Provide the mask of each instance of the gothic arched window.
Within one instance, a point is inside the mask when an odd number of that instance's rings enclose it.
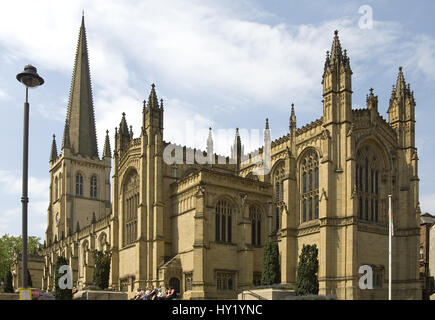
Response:
[[[59,192],[58,186],[59,188],[58,183],[58,179],[56,176],[55,180],[54,193],[54,199],[55,201],[58,200],[59,193],[58,190]]]
[[[79,173],[77,173],[76,176],[76,195],[81,196],[83,196],[83,176]]]
[[[232,220],[233,206],[226,200],[220,200],[216,206],[215,226],[216,242],[223,242],[232,243]]]
[[[261,216],[261,211],[259,207],[254,205],[249,207],[249,214],[251,222],[251,244],[255,246],[260,246],[261,244],[261,233],[262,229],[261,224],[262,221]]]
[[[96,176],[92,176],[90,183],[90,197],[92,198],[96,198],[97,196],[97,178]]]
[[[280,208],[279,203],[283,201],[284,196],[283,179],[284,181],[285,171],[285,163],[281,160],[275,167],[273,171],[272,178],[272,183],[274,187],[275,217],[275,231],[279,230],[280,224]]]
[[[319,215],[319,163],[318,156],[315,150],[310,149],[301,160],[300,167],[302,184],[301,189],[301,198],[302,222],[304,222],[315,219],[318,219]]]
[[[136,171],[134,169],[129,175],[126,179],[123,190],[123,206],[124,234],[123,238],[124,240],[124,246],[133,243],[137,238],[137,222],[139,199],[139,177]]]
[[[374,149],[368,146],[359,149],[357,153],[357,158],[355,179],[356,183],[356,190],[358,198],[358,218],[361,220],[373,222],[380,222],[379,210],[380,206],[379,189],[379,180],[380,162]]]

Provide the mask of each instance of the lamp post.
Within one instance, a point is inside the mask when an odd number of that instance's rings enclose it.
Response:
[[[28,92],[28,88],[33,88],[42,85],[44,82],[43,78],[38,75],[35,67],[31,65],[26,65],[23,72],[20,73],[16,76],[17,80],[26,86],[26,99],[24,105],[24,114],[23,137],[23,158],[22,181],[22,195],[21,199],[22,205],[22,287],[26,288],[28,283],[27,274],[27,225],[28,193],[28,147],[29,125],[29,113]]]

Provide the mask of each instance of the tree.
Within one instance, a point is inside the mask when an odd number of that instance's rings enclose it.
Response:
[[[281,276],[279,258],[279,253],[278,246],[277,242],[273,241],[268,241],[265,245],[264,252],[262,277],[261,281],[262,285],[267,285],[276,284],[281,282]]]
[[[8,234],[4,234],[0,239],[0,279],[4,279],[8,271],[10,270],[12,262],[14,251],[22,252],[22,237],[9,236]],[[30,254],[36,251],[41,245],[39,237],[30,236],[28,239],[28,253]]]
[[[12,280],[12,274],[9,270],[5,273],[4,282],[4,292],[7,293],[13,293],[14,291]]]
[[[109,282],[110,271],[111,257],[111,253],[108,251],[104,252],[96,250],[93,253],[95,263],[94,274],[94,285],[100,287],[98,288],[104,289],[108,288]]]
[[[56,262],[55,269],[55,296],[56,300],[71,300],[72,298],[72,288],[68,288],[62,289],[59,286],[59,281],[60,277],[64,274],[60,274],[59,271],[60,267],[64,265],[68,265],[68,263],[66,259],[62,256],[58,257],[58,258]]]
[[[31,275],[29,271],[29,269],[27,269],[27,286],[30,288],[34,287],[33,286]]]
[[[316,245],[304,245],[301,253],[299,257],[299,261],[297,269],[297,274],[296,283],[295,294],[299,296],[304,295],[308,295],[312,294],[317,295],[319,290],[319,285],[317,275],[319,265],[318,256],[318,249]]]

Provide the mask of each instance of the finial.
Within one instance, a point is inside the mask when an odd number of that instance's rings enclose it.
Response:
[[[53,140],[55,140],[55,134],[53,134]]]
[[[106,135],[110,134],[109,133],[109,130],[106,130]]]
[[[163,108],[163,99],[160,99],[160,107]]]
[[[212,131],[212,129],[213,128],[209,127],[209,131]]]
[[[125,113],[124,111],[122,114],[122,115],[124,118],[126,114]]]
[[[269,129],[269,125],[268,118],[266,118],[266,129]]]
[[[335,30],[334,33],[335,36],[339,35],[338,34],[338,30]]]
[[[373,95],[373,88],[370,88],[369,90],[371,95]]]
[[[84,8],[82,11],[82,18],[84,18]]]
[[[153,90],[155,88],[155,84],[153,82],[151,86],[152,88]]]
[[[399,72],[402,72],[402,68],[403,69],[401,65],[399,68]]]

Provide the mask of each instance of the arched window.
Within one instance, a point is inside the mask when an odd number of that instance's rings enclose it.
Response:
[[[92,176],[90,183],[90,197],[92,198],[96,198],[97,196],[97,178],[96,176]]]
[[[302,212],[301,217],[302,222],[304,222],[315,219],[318,219],[319,215],[319,163],[318,156],[315,150],[310,149],[301,160],[300,167],[302,184],[301,185],[301,208]]]
[[[254,205],[249,207],[249,212],[251,223],[251,244],[255,246],[260,246],[261,244],[261,233],[262,229],[261,218],[261,212],[259,207]]]
[[[216,206],[215,228],[216,240],[218,242],[223,242],[232,243],[232,219],[233,207],[228,201],[224,200],[220,200]]]
[[[124,234],[123,239],[124,245],[130,244],[136,241],[137,237],[137,222],[139,199],[139,177],[136,171],[134,169],[126,179],[123,190],[123,206]]]
[[[358,150],[357,154],[356,173],[355,179],[356,181],[358,201],[358,217],[360,220],[378,223],[379,219],[380,198],[379,197],[379,173],[381,165],[374,148],[366,145]]]
[[[275,208],[275,231],[278,231],[280,226],[280,208],[279,203],[283,201],[284,196],[283,179],[284,181],[285,171],[285,163],[282,161],[275,166],[272,176],[272,181],[274,188],[275,200],[274,198]]]
[[[58,179],[56,176],[54,186],[54,199],[55,201],[58,200]]]
[[[83,196],[83,176],[79,173],[77,173],[76,176],[76,195],[81,196]]]

